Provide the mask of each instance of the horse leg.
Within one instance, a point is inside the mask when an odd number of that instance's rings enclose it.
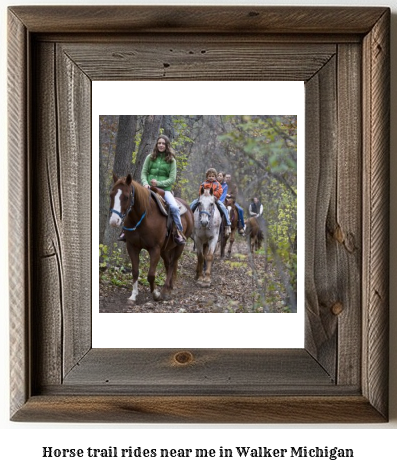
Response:
[[[155,277],[157,265],[159,261],[160,257],[160,248],[156,247],[149,250],[150,261],[150,265],[147,278],[150,286],[150,291],[153,297],[154,301],[160,300],[161,294],[159,290],[155,286]]]
[[[140,250],[132,246],[127,242],[127,250],[130,257],[132,266],[133,286],[132,292],[130,298],[128,298],[129,301],[134,302],[135,302],[138,295],[138,287],[139,265],[139,256]]]
[[[225,254],[225,249],[227,244],[227,240],[228,238],[225,234],[225,224],[224,217],[222,217],[222,221],[220,227],[219,235],[220,245],[220,254],[221,258],[224,258]]]
[[[254,235],[251,240],[251,253],[254,253],[255,252],[256,240],[256,235]]]
[[[183,246],[177,246],[170,251],[163,253],[162,256],[166,269],[166,280],[162,289],[162,294],[163,299],[167,298],[168,294],[172,290],[174,286],[174,282],[177,278],[177,274],[178,260],[182,253],[184,248]]]
[[[228,258],[232,257],[231,256],[232,246],[235,240],[235,230],[232,230],[231,234],[230,235],[229,243],[228,254]]]
[[[170,282],[170,289],[173,289],[174,283],[176,281],[177,277],[178,261],[181,256],[184,249],[184,246],[177,246],[173,249],[172,258],[172,262],[173,260],[172,267],[172,276]]]
[[[205,257],[207,264],[204,276],[203,286],[207,286],[206,287],[210,286],[211,282],[211,272],[215,249],[216,247],[216,241],[211,241],[205,252]]]
[[[195,279],[199,282],[197,283],[201,283],[203,276],[204,253],[204,248],[202,244],[198,242],[197,247],[197,257],[196,274]]]

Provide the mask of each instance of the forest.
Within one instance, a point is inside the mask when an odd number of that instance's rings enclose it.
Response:
[[[100,312],[204,312],[296,312],[297,272],[297,119],[295,115],[232,116],[222,115],[180,116],[158,115],[104,115],[99,117],[99,254]],[[136,304],[132,306],[126,303],[132,288],[131,266],[124,242],[117,242],[120,230],[109,226],[109,195],[113,182],[113,174],[120,176],[132,175],[133,179],[139,182],[144,160],[152,151],[160,134],[167,135],[175,152],[177,165],[177,177],[173,189],[174,194],[191,203],[198,195],[199,186],[205,179],[206,170],[211,167],[230,175],[238,188],[237,203],[244,209],[244,220],[249,220],[248,208],[255,196],[263,204],[263,215],[259,218],[263,236],[262,246],[251,253],[245,234],[237,234],[230,256],[222,258],[217,253],[213,269],[214,275],[211,287],[204,290],[195,284],[194,276],[196,257],[192,239],[187,242],[179,264],[178,280],[171,299],[154,303],[150,295],[146,279],[148,259],[145,253],[141,254],[139,283],[142,287]],[[160,286],[164,279],[164,270],[159,263],[156,281]]]

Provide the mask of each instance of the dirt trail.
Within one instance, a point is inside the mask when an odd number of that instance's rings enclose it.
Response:
[[[114,286],[110,283],[100,282],[100,312],[129,312],[133,313],[146,312],[182,312],[196,313],[203,312],[252,312],[258,309],[257,285],[265,275],[265,261],[263,255],[257,254],[252,259],[245,241],[242,237],[238,236],[233,248],[231,257],[222,259],[218,252],[213,264],[212,283],[209,288],[200,287],[194,279],[196,263],[196,255],[193,251],[193,244],[189,243],[185,249],[179,263],[178,278],[170,300],[154,302],[148,287],[140,285],[137,301],[133,306],[127,301],[131,293],[131,288],[122,288]],[[254,271],[251,267],[254,262]]]

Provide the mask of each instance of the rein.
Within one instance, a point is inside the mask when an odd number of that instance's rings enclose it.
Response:
[[[123,225],[123,230],[131,231],[135,231],[141,223],[145,216],[146,216],[146,212],[144,212],[141,218],[137,224],[132,228],[128,228],[124,226]]]

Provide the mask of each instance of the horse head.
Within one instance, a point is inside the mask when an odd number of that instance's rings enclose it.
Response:
[[[235,199],[231,196],[227,195],[224,201],[225,206],[227,206],[234,207],[235,205]]]
[[[210,189],[202,189],[201,194],[199,200],[199,218],[200,222],[203,227],[207,227],[209,225],[211,217],[213,216],[215,207],[215,199],[212,188]]]
[[[109,224],[113,227],[120,226],[134,203],[134,194],[132,182],[132,177],[130,174],[126,177],[119,178],[113,172],[113,177],[114,185],[110,194],[110,215]]]

